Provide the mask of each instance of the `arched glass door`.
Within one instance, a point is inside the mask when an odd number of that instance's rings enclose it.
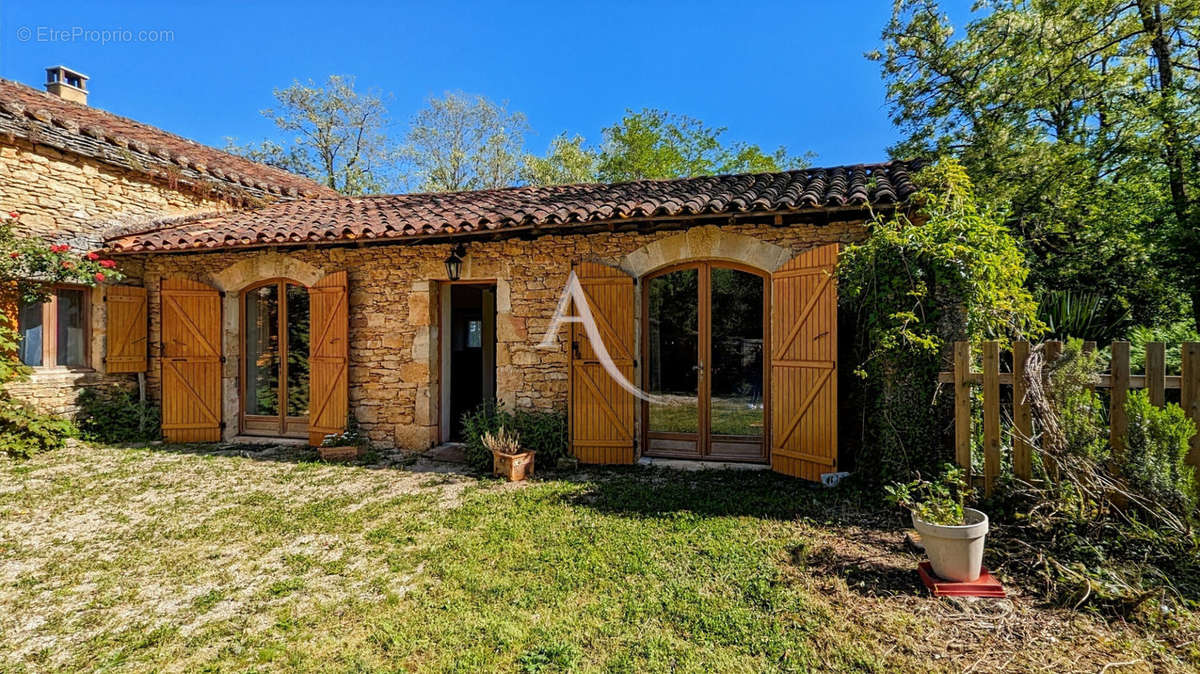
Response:
[[[243,355],[242,360],[242,433],[279,437],[306,437],[308,416],[309,386],[309,297],[306,287],[284,280],[272,280],[249,288],[243,293],[242,312]]]
[[[766,406],[764,401],[767,278],[754,270],[726,263],[695,262],[672,267],[647,277],[643,285],[643,387],[659,401],[643,403],[645,454],[652,456],[735,461],[765,461]]]

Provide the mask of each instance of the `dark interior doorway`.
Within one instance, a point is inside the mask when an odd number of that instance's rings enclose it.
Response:
[[[462,441],[462,415],[478,407],[482,401],[495,398],[495,285],[488,283],[455,283],[442,287],[442,299],[442,433],[444,441]]]

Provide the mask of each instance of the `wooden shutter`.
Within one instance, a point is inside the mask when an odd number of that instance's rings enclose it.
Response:
[[[818,482],[822,473],[837,471],[837,298],[834,272],[839,246],[832,244],[807,251],[787,263],[772,275],[772,405],[771,464],[774,471]]]
[[[325,435],[344,431],[349,409],[348,394],[348,283],[346,271],[329,273],[309,289],[311,332],[309,367],[310,387],[310,400],[308,430],[310,445],[320,445]]]
[[[108,373],[146,372],[147,368],[147,304],[145,288],[130,286],[111,286],[106,289],[106,341],[105,368]]]
[[[605,464],[629,464],[634,462],[634,397],[621,386],[605,371],[581,323],[571,323],[569,400],[570,440],[572,454],[584,463]],[[617,368],[629,382],[633,381],[634,357],[634,280],[620,270],[595,263],[583,262],[574,267],[602,340]]]
[[[217,290],[202,283],[181,279],[168,278],[162,281],[162,427],[166,440],[173,442],[215,442],[221,440],[221,298]]]

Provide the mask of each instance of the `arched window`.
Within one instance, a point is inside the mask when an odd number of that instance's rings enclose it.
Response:
[[[309,408],[309,341],[310,337],[309,294],[305,287],[285,279],[273,279],[250,286],[243,291],[241,305],[242,321],[242,432],[246,434],[285,437],[306,437]]]

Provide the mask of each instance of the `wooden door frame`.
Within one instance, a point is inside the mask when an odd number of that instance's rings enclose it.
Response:
[[[705,377],[698,385],[698,430],[695,434],[681,433],[657,433],[657,437],[691,440],[694,435],[699,456],[683,456],[677,457],[704,460],[769,464],[771,459],[771,409],[770,405],[771,385],[771,273],[743,263],[719,259],[701,258],[677,263],[648,272],[636,281],[642,286],[639,299],[641,304],[639,333],[641,366],[641,389],[649,392],[650,361],[649,344],[649,284],[654,278],[685,269],[697,269],[697,302],[698,356],[705,361]],[[712,434],[711,429],[711,294],[711,271],[714,267],[731,269],[755,275],[761,279],[763,290],[762,324],[763,346],[762,400],[763,409],[762,458],[755,460],[733,458],[711,457]],[[642,455],[649,449],[649,402],[642,399],[639,439]]]
[[[450,286],[459,285],[491,286],[495,295],[498,295],[499,283],[496,277],[475,279],[434,279],[437,288],[436,297],[437,310],[436,321],[438,340],[434,362],[438,385],[437,406],[437,444],[448,443],[453,420],[448,418],[450,411],[449,363],[444,352],[447,348],[449,336],[447,327],[452,307]],[[492,323],[493,349],[493,398],[499,401],[498,381],[495,351],[498,351],[498,312],[493,301]]]
[[[287,415],[287,326],[286,293],[287,285],[294,285],[307,291],[309,287],[295,280],[283,276],[262,280],[246,286],[238,291],[239,321],[238,328],[239,378],[238,431],[242,434],[264,437],[302,437],[298,434],[288,435],[289,419],[298,419]],[[279,287],[278,302],[278,323],[280,352],[279,385],[279,396],[278,433],[272,436],[246,431],[246,402],[248,398],[248,382],[246,336],[246,300],[249,293],[259,288],[272,285]],[[303,437],[307,437],[308,415],[304,416],[305,431]],[[268,415],[251,415],[258,417],[268,417]]]

